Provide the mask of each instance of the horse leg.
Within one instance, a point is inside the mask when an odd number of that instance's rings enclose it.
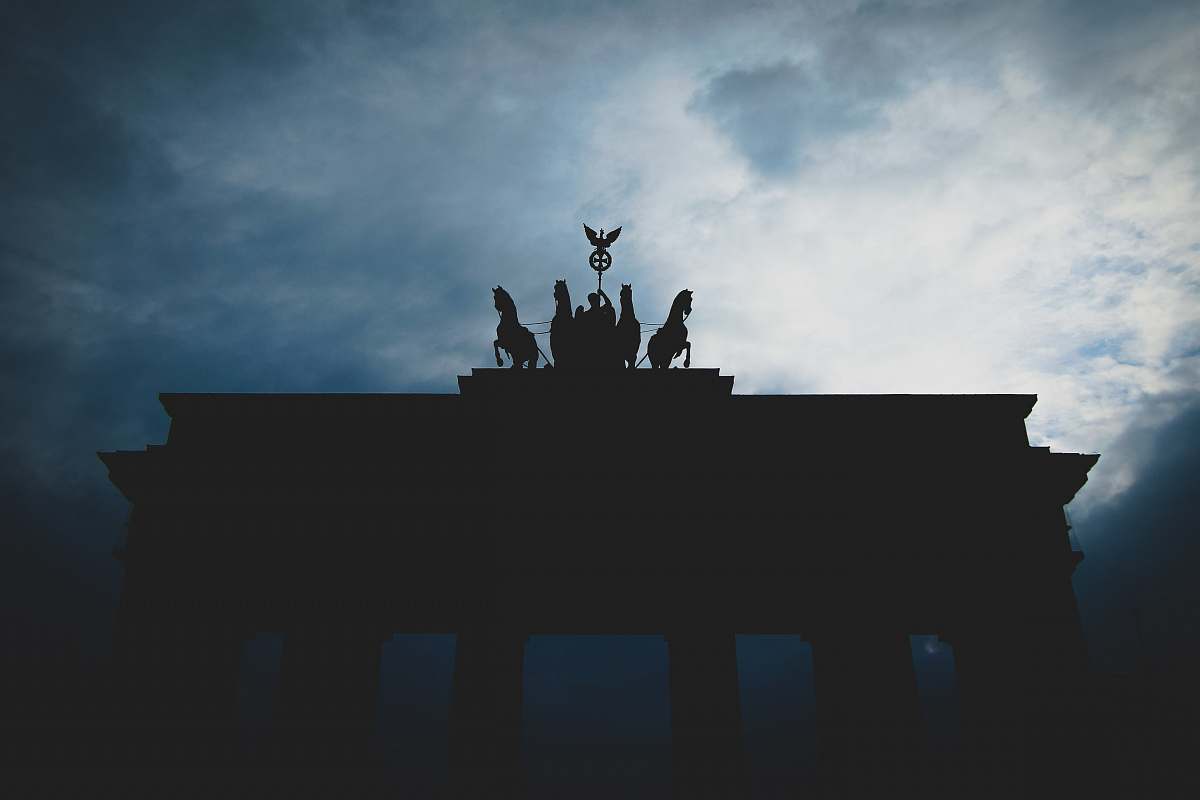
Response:
[[[495,339],[493,345],[494,343],[494,347],[496,362],[498,367],[503,366],[503,362],[499,352],[500,348],[500,339]]]
[[[656,346],[658,334],[654,334],[647,343],[647,357],[650,362],[651,369],[658,369],[660,365]]]
[[[684,364],[684,368],[689,368],[690,364],[691,348],[690,341],[685,341],[684,348],[687,354],[685,358]]]
[[[525,328],[526,347],[524,352],[529,356],[526,358],[521,359],[527,362],[530,369],[536,369],[540,355],[538,346],[535,337]]]

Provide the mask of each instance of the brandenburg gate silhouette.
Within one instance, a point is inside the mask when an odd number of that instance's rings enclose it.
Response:
[[[501,798],[522,796],[520,740],[523,653],[528,636],[556,634],[657,634],[668,644],[673,789],[675,797],[746,798],[749,792],[742,742],[735,634],[795,634],[812,643],[820,787],[825,796],[885,797],[916,787],[923,744],[909,635],[936,634],[953,648],[961,712],[964,796],[1005,796],[1069,785],[1086,655],[1071,577],[1081,556],[1070,547],[1064,510],[1099,457],[1030,447],[1024,423],[1035,395],[737,395],[730,377],[714,369],[585,371],[480,369],[460,378],[458,394],[161,394],[170,422],[166,443],[99,455],[131,507],[115,645],[123,734],[148,765],[232,759],[240,647],[258,632],[284,634],[272,754],[283,764],[367,770],[383,640],[398,632],[456,634],[447,797]]]

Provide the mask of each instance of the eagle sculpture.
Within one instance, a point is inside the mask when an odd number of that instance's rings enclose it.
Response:
[[[596,249],[601,250],[605,249],[616,241],[621,231],[621,227],[616,228],[606,235],[601,227],[599,234],[584,223],[583,227],[586,235],[589,241]]]

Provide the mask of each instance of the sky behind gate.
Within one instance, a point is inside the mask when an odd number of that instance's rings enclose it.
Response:
[[[579,304],[593,281],[580,224],[623,229],[607,284],[632,283],[639,319],[659,322],[678,289],[694,290],[693,363],[737,375],[737,392],[1038,393],[1028,425],[1034,445],[1104,454],[1072,510],[1087,557],[1077,582],[1100,657],[1127,657],[1129,606],[1155,607],[1164,648],[1173,625],[1194,625],[1196,604],[1181,564],[1194,563],[1200,349],[1200,242],[1197,133],[1200,128],[1200,12],[1189,2],[602,2],[392,3],[369,0],[102,4],[40,1],[0,7],[0,401],[4,515],[13,522],[5,614],[17,641],[51,641],[68,625],[86,650],[102,648],[119,573],[108,552],[119,536],[125,510],[93,452],[161,442],[167,430],[157,391],[454,391],[456,374],[489,364],[495,319],[488,288],[501,283],[513,294],[524,322],[550,319],[553,280],[566,277]]]

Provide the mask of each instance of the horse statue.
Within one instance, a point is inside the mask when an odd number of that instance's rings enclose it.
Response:
[[[494,348],[497,366],[504,366],[499,351],[502,347],[512,361],[512,368],[516,369],[527,362],[530,369],[536,369],[539,355],[539,351],[533,334],[519,323],[515,302],[503,287],[498,286],[493,289],[494,305],[500,316],[500,322],[496,329],[497,337],[494,341]]]
[[[566,281],[560,279],[555,282],[553,294],[555,302],[555,313],[551,322],[550,335],[550,346],[556,368],[569,368],[578,366],[579,332],[572,310],[571,300]]]
[[[683,322],[692,310],[692,291],[683,289],[674,299],[667,321],[651,337],[647,346],[647,354],[653,369],[664,369],[669,367],[672,360],[680,355],[686,350],[687,354],[683,366],[687,369],[690,365],[690,343],[687,339],[687,330]]]
[[[619,297],[620,307],[620,315],[616,328],[616,343],[618,352],[622,359],[622,365],[632,369],[636,367],[637,355],[641,342],[641,330],[639,321],[636,319],[633,305],[631,284],[621,284]]]

